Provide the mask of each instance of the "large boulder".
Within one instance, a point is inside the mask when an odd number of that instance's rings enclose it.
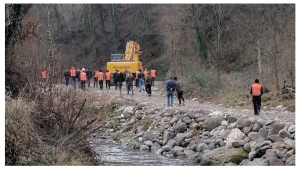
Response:
[[[221,125],[221,121],[222,122],[224,118],[221,116],[212,116],[214,117],[210,117],[206,118],[203,124],[203,128],[205,128],[205,129],[210,131],[217,127]]]
[[[237,128],[236,128],[234,129],[233,129],[229,135],[227,137],[226,141],[226,145],[231,145],[231,143],[237,140],[243,140],[246,136],[242,131]]]
[[[154,137],[153,132],[152,130],[149,130],[145,132],[143,137],[143,141],[148,141],[146,140],[153,141]]]
[[[277,135],[281,129],[283,129],[285,125],[284,124],[279,122],[277,122],[273,123],[270,127],[270,130],[269,131],[268,136],[275,134]]]
[[[186,131],[187,130],[187,126],[186,123],[182,122],[180,122],[180,121],[176,123],[175,128],[175,133],[182,133]]]
[[[272,157],[271,159],[270,157],[269,164],[271,166],[284,166],[284,164],[281,160],[276,157]]]
[[[175,133],[169,131],[165,131],[163,138],[163,140],[162,144],[165,145],[167,144],[170,139],[174,139],[175,135]]]

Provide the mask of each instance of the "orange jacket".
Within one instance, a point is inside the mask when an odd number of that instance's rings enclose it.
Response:
[[[252,96],[261,96],[263,92],[262,91],[262,85],[261,85],[257,83],[256,83],[252,85],[251,88],[250,94],[252,94]]]
[[[103,72],[98,72],[97,77],[98,77],[98,81],[104,80],[103,79]]]
[[[105,75],[106,80],[110,80],[111,76],[110,72],[106,72]]]
[[[151,75],[154,79],[156,76],[156,70],[151,70]]]
[[[70,72],[70,76],[72,77],[76,77],[76,70],[75,69],[71,69]]]
[[[45,71],[43,71],[41,72],[42,76],[43,79],[47,78],[47,72]]]
[[[86,73],[82,71],[80,74],[80,81],[87,81]]]

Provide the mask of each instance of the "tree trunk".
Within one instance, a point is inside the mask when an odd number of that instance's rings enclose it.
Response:
[[[276,35],[276,5],[273,6],[274,10],[273,14],[274,28],[274,57],[273,62],[274,68],[276,88],[278,92],[280,90],[279,83],[278,73],[277,64],[277,50]]]

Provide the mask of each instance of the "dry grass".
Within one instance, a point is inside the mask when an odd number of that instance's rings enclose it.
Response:
[[[95,165],[100,163],[95,159],[95,154],[89,146],[86,140],[90,135],[102,127],[108,116],[106,111],[109,106],[106,102],[108,97],[107,94],[95,94],[71,88],[65,88],[55,87],[51,92],[39,93],[35,101],[28,101],[23,98],[12,99],[7,95],[5,104],[6,114],[5,124],[6,154],[6,165],[87,165],[91,164]]]

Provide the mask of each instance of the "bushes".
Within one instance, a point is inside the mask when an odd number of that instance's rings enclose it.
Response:
[[[36,101],[28,102],[22,98],[14,99],[7,96],[5,105],[6,111],[5,118],[5,135],[6,165],[87,165],[91,164],[95,165],[101,163],[95,159],[95,154],[89,146],[86,139],[93,133],[102,127],[105,118],[105,114],[98,114],[99,111],[94,109],[92,103],[100,100],[94,96],[80,90],[75,90],[72,88],[61,88],[54,87],[52,92],[39,93]]]

